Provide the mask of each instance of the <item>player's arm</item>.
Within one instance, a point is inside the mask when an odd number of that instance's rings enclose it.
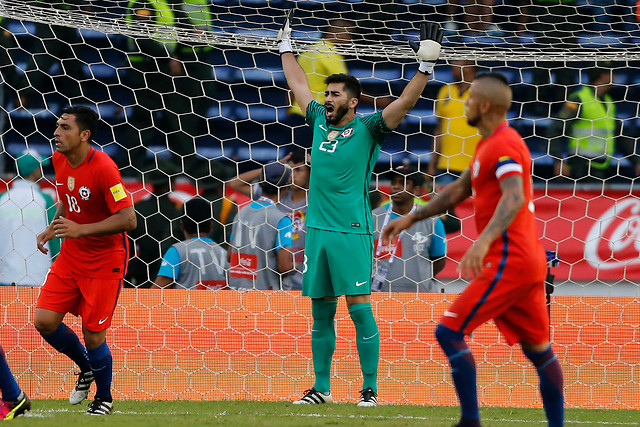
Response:
[[[251,198],[253,196],[252,191],[252,182],[258,179],[260,175],[262,168],[259,168],[244,172],[233,179],[229,183],[230,187],[235,191],[245,195]]]
[[[118,211],[109,217],[99,222],[83,224],[79,224],[62,216],[52,222],[54,232],[56,237],[65,238],[75,238],[87,236],[97,236],[114,234],[134,230],[137,225],[137,220],[135,211],[132,205]]]
[[[37,247],[39,251],[45,254],[49,252],[47,248],[44,245],[55,237],[57,236],[54,229],[54,221],[60,218],[65,216],[66,212],[66,208],[63,202],[59,202],[57,208],[56,212],[53,217],[53,219],[44,231],[37,235]]]
[[[445,227],[443,221],[439,218],[434,219],[434,231],[431,240],[431,244],[429,250],[429,258],[432,263],[432,276],[435,277],[443,270],[446,264],[446,246]]]
[[[488,224],[472,246],[465,254],[462,258],[458,269],[465,277],[469,272],[474,276],[478,275],[482,269],[482,264],[485,256],[490,246],[508,227],[512,222],[522,207],[525,201],[523,181],[521,175],[512,175],[501,179],[500,184],[502,195],[497,205],[494,213]]]
[[[309,86],[306,74],[294,56],[291,45],[291,30],[290,26],[293,13],[293,9],[288,12],[281,30],[279,30],[277,40],[282,63],[283,69],[287,83],[300,107],[303,115],[306,116],[306,109],[308,105],[314,98]]]
[[[162,276],[158,275],[160,276],[157,276],[152,287],[154,289],[158,289],[165,288],[173,284],[174,280],[170,277]]]
[[[291,251],[289,246],[285,246],[277,251],[277,266],[278,272],[282,274],[286,274],[293,271],[295,267],[294,256]]]
[[[408,228],[416,222],[436,215],[440,215],[452,209],[467,198],[472,194],[471,185],[471,181],[469,169],[465,169],[460,177],[455,181],[446,187],[442,192],[437,194],[425,205],[420,206],[414,213],[391,221],[389,223],[382,233],[383,244],[387,244],[392,240],[403,230]]]
[[[421,61],[418,71],[404,89],[400,97],[389,104],[383,111],[382,115],[387,126],[391,129],[395,129],[408,112],[414,107],[422,93],[429,79],[440,53],[443,32],[439,25],[434,23],[422,23],[420,27],[420,43],[415,42],[411,43],[412,48],[415,50]]]

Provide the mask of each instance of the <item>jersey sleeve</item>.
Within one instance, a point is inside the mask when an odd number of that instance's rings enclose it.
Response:
[[[377,144],[382,144],[386,136],[393,131],[393,130],[388,127],[382,116],[382,111],[378,111],[378,112],[364,116],[361,120],[372,136],[374,140]]]
[[[446,242],[444,226],[443,222],[440,218],[436,218],[434,226],[434,230],[429,251],[429,256],[431,259],[440,258],[446,255]]]
[[[292,238],[293,232],[292,221],[290,217],[284,216],[278,223],[278,233],[275,250],[279,250],[285,247],[292,248]]]
[[[307,106],[305,119],[308,125],[313,127],[316,121],[319,117],[323,117],[325,113],[325,108],[321,104],[314,100],[312,100]]]
[[[114,214],[122,209],[133,205],[133,200],[131,195],[126,189],[116,165],[110,159],[106,159],[100,172],[101,178],[101,184],[105,199],[107,205],[111,214]]]
[[[158,276],[162,276],[171,278],[175,281],[179,275],[180,269],[180,257],[178,251],[172,245],[167,251],[163,257],[158,273]]]
[[[523,175],[523,166],[518,159],[521,156],[502,155],[497,160],[495,173],[496,177],[499,181],[509,176],[518,175]]]

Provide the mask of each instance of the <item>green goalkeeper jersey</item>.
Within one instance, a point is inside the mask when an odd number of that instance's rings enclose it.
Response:
[[[391,131],[387,126],[380,112],[356,118],[343,127],[337,127],[326,124],[325,107],[313,100],[307,107],[306,122],[312,129],[313,135],[307,216],[305,222],[306,226],[325,230],[359,234],[372,234],[372,219],[369,195],[369,187],[372,171],[379,155],[382,142]]]

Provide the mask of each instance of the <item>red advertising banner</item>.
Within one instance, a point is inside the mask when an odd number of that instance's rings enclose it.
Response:
[[[626,191],[573,191],[569,189],[548,189],[534,191],[536,215],[538,222],[539,235],[545,249],[555,251],[560,258],[560,264],[552,270],[558,280],[589,281],[598,280],[608,282],[624,280],[636,281],[640,279],[640,198]],[[459,260],[478,235],[473,216],[473,206],[471,198],[456,208],[456,214],[462,219],[462,232],[448,236],[448,254],[449,260],[445,269],[439,275],[440,279],[458,278],[456,270]]]

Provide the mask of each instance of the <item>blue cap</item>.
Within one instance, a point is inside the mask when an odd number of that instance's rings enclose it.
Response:
[[[268,164],[263,167],[262,176],[262,180],[268,183],[278,187],[288,185],[290,182],[291,170],[289,166],[279,162],[273,162]]]
[[[32,149],[21,153],[16,160],[16,168],[19,175],[23,177],[27,177],[37,168],[41,165],[44,166],[50,163],[50,159],[41,157],[36,151]]]

